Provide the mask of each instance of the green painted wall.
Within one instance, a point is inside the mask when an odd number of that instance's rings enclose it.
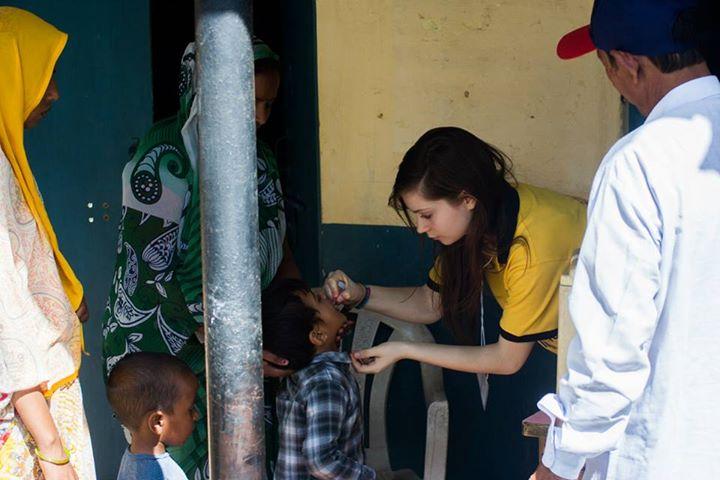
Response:
[[[92,317],[85,327],[86,347],[90,355],[84,358],[81,375],[85,406],[91,430],[98,475],[102,480],[115,478],[120,457],[126,445],[106,403],[101,372],[101,318],[111,280],[121,196],[120,174],[128,156],[128,148],[133,138],[139,136],[149,127],[152,116],[151,73],[147,0],[108,1],[80,0],[61,2],[54,0],[24,0],[3,2],[30,10],[69,34],[69,41],[55,72],[62,97],[43,123],[27,134],[28,154],[63,249],[85,286]]]

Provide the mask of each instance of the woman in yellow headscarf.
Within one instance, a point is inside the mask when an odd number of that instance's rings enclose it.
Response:
[[[17,8],[0,7],[0,480],[43,478],[48,480],[95,479],[94,462],[78,377],[82,346],[82,332],[78,315],[84,316],[83,289],[61,252],[29,166],[24,147],[24,129],[33,127],[44,117],[59,96],[53,77],[55,64],[67,41],[67,36],[31,13]]]

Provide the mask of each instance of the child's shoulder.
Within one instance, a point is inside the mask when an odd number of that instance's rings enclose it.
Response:
[[[188,480],[184,472],[174,460],[167,453],[158,455],[142,454],[132,454],[127,448],[123,456],[118,474],[117,480],[132,480],[140,478],[147,480]]]

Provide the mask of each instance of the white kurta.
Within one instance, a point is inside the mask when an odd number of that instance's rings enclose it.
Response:
[[[578,334],[568,350],[568,373],[559,386],[559,395],[547,395],[538,405],[545,412],[564,421],[563,427],[551,429],[542,463],[564,478],[575,478],[583,463],[587,465],[585,479],[699,479],[720,478],[720,439],[716,421],[720,396],[720,161],[720,81],[710,76],[688,82],[672,90],[656,105],[643,126],[621,139],[604,158],[593,184],[588,211],[588,227],[582,247],[570,300],[570,313]]]
[[[0,150],[0,355],[6,367],[5,378],[0,381],[0,385],[11,392],[43,385],[49,387],[76,372],[80,364],[81,342],[79,322],[63,289],[51,247],[47,239],[40,231],[22,195],[5,155]]]

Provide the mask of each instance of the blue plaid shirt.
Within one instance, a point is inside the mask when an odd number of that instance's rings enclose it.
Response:
[[[279,453],[275,473],[275,480],[334,479],[376,479],[375,471],[364,465],[362,406],[357,383],[350,370],[350,360],[347,353],[335,352],[326,352],[316,356],[308,366],[283,380],[276,399],[280,441]]]

